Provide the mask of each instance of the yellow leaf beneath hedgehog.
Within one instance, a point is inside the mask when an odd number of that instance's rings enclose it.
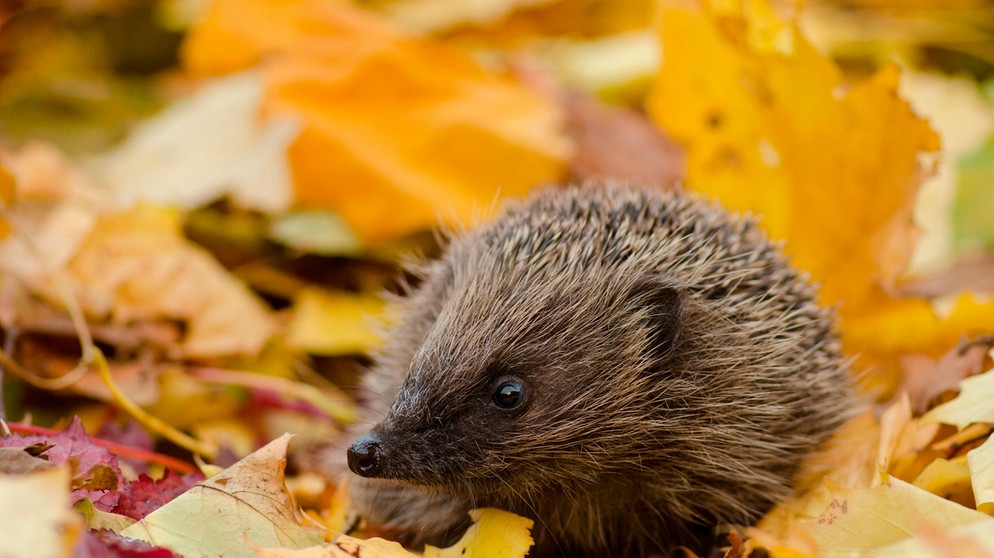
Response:
[[[472,509],[469,513],[474,522],[454,546],[441,549],[426,545],[424,558],[510,558],[525,557],[534,542],[530,534],[534,522],[530,519],[525,518],[509,512],[492,508]]]
[[[534,521],[509,512],[490,508],[470,510],[470,515],[474,522],[456,544],[443,549],[426,545],[422,558],[525,558],[533,542],[529,533]],[[405,550],[400,544],[380,538],[361,539],[345,535],[339,535],[328,545],[315,546],[296,550],[274,548],[256,549],[260,558],[353,558],[358,556],[372,558],[418,558],[417,554]]]
[[[217,0],[189,35],[183,53],[187,68],[198,74],[229,72],[266,60],[267,114],[298,117],[305,128],[289,150],[298,205],[331,207],[363,239],[376,241],[434,227],[439,219],[449,224],[468,224],[500,196],[521,194],[534,185],[562,178],[570,147],[561,130],[561,115],[553,103],[506,76],[486,70],[464,54],[432,40],[405,36],[380,19],[346,2],[249,0]]]
[[[339,535],[328,545],[313,546],[300,549],[276,548],[263,548],[253,545],[257,558],[404,558],[418,558],[417,554],[407,551],[398,543],[380,538],[361,539],[345,535]]]

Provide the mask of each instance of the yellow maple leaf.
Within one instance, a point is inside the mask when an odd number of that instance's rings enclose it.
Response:
[[[368,240],[387,238],[434,226],[440,218],[451,224],[468,224],[499,195],[518,195],[533,185],[558,179],[564,174],[569,145],[560,131],[560,114],[551,102],[507,77],[487,71],[464,54],[427,39],[405,36],[374,16],[344,2],[249,0],[216,0],[201,23],[192,30],[183,52],[187,68],[200,75],[238,70],[264,60],[268,114],[298,117],[305,128],[289,150],[299,205],[327,205],[341,214],[360,236]]]
[[[695,8],[671,2],[664,5],[659,19],[665,61],[647,105],[654,120],[688,147],[687,185],[737,210],[758,213],[771,237],[787,240],[786,252],[821,285],[821,302],[838,307],[845,348],[858,357],[857,368],[878,370],[872,380],[876,389],[886,392],[896,386],[896,356],[907,351],[939,355],[967,329],[994,325],[990,317],[993,305],[962,297],[949,317],[940,318],[926,300],[893,296],[893,284],[906,269],[917,234],[911,215],[919,184],[932,169],[926,157],[939,149],[939,137],[897,94],[899,71],[888,65],[868,80],[850,87],[833,61],[819,54],[792,23],[781,20],[764,0],[755,0],[733,7],[703,1]]]

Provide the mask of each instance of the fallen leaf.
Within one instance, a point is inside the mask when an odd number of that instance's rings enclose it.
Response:
[[[210,356],[257,353],[277,327],[272,316],[260,300],[216,262],[212,256],[183,237],[178,213],[144,203],[123,211],[109,202],[105,194],[94,188],[78,170],[51,148],[26,149],[4,155],[25,191],[20,192],[26,198],[9,209],[8,217],[17,224],[17,233],[0,242],[0,269],[26,284],[32,292],[59,307],[78,304],[91,320],[124,324],[144,320],[177,320],[185,323],[185,335],[176,351],[183,356]]]
[[[922,232],[907,273],[918,276],[943,269],[954,259],[955,232],[964,221],[954,218],[954,207],[962,197],[966,175],[961,174],[961,169],[969,168],[963,159],[985,144],[994,128],[994,107],[983,97],[976,81],[965,76],[951,76],[943,74],[907,71],[901,77],[900,94],[908,100],[915,112],[925,117],[942,138],[942,156],[935,173],[922,184],[915,203],[914,220]]]
[[[121,532],[125,536],[146,541],[184,555],[238,557],[255,557],[256,553],[250,545],[301,548],[315,545],[323,540],[323,534],[316,529],[302,525],[298,520],[295,507],[284,483],[285,455],[290,436],[284,435],[235,464],[186,492]]]
[[[946,353],[936,361],[924,355],[913,354],[902,356],[901,360],[904,377],[902,388],[909,396],[913,410],[919,414],[926,412],[930,403],[945,392],[957,389],[960,381],[967,377],[982,372],[986,361],[988,352],[994,343],[994,339],[982,338],[974,342],[962,342]]]
[[[357,256],[361,250],[361,243],[339,216],[327,210],[298,210],[275,217],[270,226],[270,234],[271,238],[290,248],[299,252],[327,256]]]
[[[994,514],[994,438],[988,438],[986,442],[979,447],[968,452],[967,456],[969,474],[972,481],[973,493],[977,510],[989,514]]]
[[[913,324],[933,320],[927,345],[934,352],[937,331],[951,330],[955,325],[938,321],[927,302],[894,300],[887,294],[907,267],[916,235],[911,218],[918,184],[932,169],[924,157],[939,150],[939,136],[898,97],[899,70],[887,65],[868,80],[849,86],[834,62],[818,53],[793,22],[782,21],[765,1],[748,5],[674,2],[663,4],[659,29],[664,54],[660,74],[648,101],[649,113],[658,124],[687,147],[687,186],[734,209],[759,213],[762,225],[775,239],[790,239],[784,248],[796,266],[809,271],[821,287],[821,302],[838,306],[846,350],[861,355],[858,367],[886,365],[888,373],[872,377],[878,391],[890,392],[896,384],[894,350],[923,352],[909,337],[916,334]]]
[[[186,68],[197,74],[216,74],[250,67],[265,58],[266,114],[298,118],[305,128],[289,150],[298,205],[331,207],[364,241],[384,239],[434,227],[439,219],[450,224],[469,224],[499,196],[521,194],[533,185],[562,178],[570,146],[560,131],[561,118],[552,103],[505,76],[488,71],[463,54],[431,40],[405,36],[383,21],[347,3],[300,0],[290,2],[217,0],[188,36],[183,51]]]
[[[931,493],[961,505],[969,509],[977,508],[971,481],[971,468],[964,457],[959,457],[952,460],[948,460],[940,458],[933,461],[915,478],[912,484]]]
[[[109,511],[117,505],[119,495],[117,489],[124,483],[122,475],[115,456],[106,448],[95,444],[84,428],[78,417],[73,417],[72,421],[59,433],[48,436],[35,434],[0,436],[0,447],[9,448],[25,448],[41,443],[46,446],[42,453],[48,461],[57,466],[65,465],[70,469],[72,476],[72,491],[70,500],[67,505],[87,498],[101,511]]]
[[[533,543],[530,531],[534,523],[531,519],[525,518],[509,512],[492,508],[470,510],[470,516],[474,522],[455,545],[445,548],[425,547],[424,558],[516,558],[526,556]]]
[[[544,39],[595,38],[645,28],[652,22],[655,4],[652,0],[617,0],[605,3],[601,0],[480,0],[466,3],[455,0],[389,0],[371,3],[375,9],[415,32],[437,34],[453,38],[452,42],[467,42],[474,45],[482,44],[489,48],[514,49],[522,44]]]
[[[143,541],[139,541],[123,537],[110,530],[88,530],[83,533],[83,539],[75,549],[74,558],[93,558],[107,556],[117,558],[183,558],[178,555],[166,549],[155,547]]]
[[[292,199],[293,187],[286,149],[299,132],[300,126],[289,118],[263,119],[259,113],[263,94],[262,78],[258,72],[246,72],[210,81],[195,93],[176,102],[132,131],[125,142],[111,151],[90,160],[90,169],[97,183],[111,190],[118,199],[129,205],[141,201],[190,210],[228,196],[239,207],[274,213],[288,208]]]
[[[154,479],[143,473],[136,479],[128,482],[119,489],[120,497],[118,504],[114,509],[114,513],[136,520],[141,519],[193,487],[204,479],[203,475],[199,473],[180,475],[167,469],[161,478]]]
[[[116,532],[124,529],[133,524],[135,520],[127,516],[97,509],[89,499],[84,499],[77,502],[73,505],[73,509],[82,514],[86,522],[87,529],[94,530],[101,530],[108,529]]]
[[[970,291],[978,293],[994,292],[994,254],[973,254],[964,256],[958,259],[947,269],[930,273],[926,275],[910,279],[899,286],[899,292],[904,295],[926,298],[937,298],[951,295],[963,291]],[[974,204],[982,205],[984,202],[974,201]]]
[[[118,323],[166,318],[184,320],[188,327],[179,348],[185,356],[199,356],[257,353],[275,330],[275,324],[266,307],[245,286],[224,270],[210,254],[185,240],[180,229],[179,217],[175,212],[147,204],[139,204],[130,210],[101,216],[79,250],[68,263],[68,269],[79,287],[80,304],[91,316],[106,316]]]
[[[958,525],[943,529],[928,525],[920,525],[917,536],[868,553],[869,558],[956,558],[961,557],[990,558],[994,557],[994,539],[990,535],[994,526],[994,520],[979,521],[965,525]]]
[[[295,298],[290,320],[285,330],[285,341],[290,346],[311,354],[330,355],[357,354],[366,352],[378,344],[378,337],[373,328],[375,319],[384,313],[383,299],[369,294],[355,294],[310,287],[301,290]]]
[[[553,0],[489,0],[470,2],[455,0],[420,0],[418,1],[395,1],[381,2],[377,7],[382,13],[410,31],[422,34],[427,34],[441,31],[467,24],[478,25],[496,24],[501,23],[517,9],[560,3]]]
[[[297,549],[273,548],[256,548],[257,555],[261,558],[418,558],[418,555],[406,550],[398,543],[380,538],[360,539],[345,535],[338,535],[329,545]]]
[[[533,521],[509,512],[490,508],[470,510],[470,515],[474,522],[457,543],[447,548],[426,547],[422,558],[524,558],[533,543],[530,533]],[[361,539],[345,535],[338,535],[327,545],[296,550],[271,548],[262,548],[257,550],[259,556],[265,558],[396,558],[414,558],[418,555],[405,550],[400,544],[377,537]]]
[[[991,518],[982,513],[959,505],[890,476],[877,487],[866,489],[832,489],[833,500],[826,510],[817,518],[804,521],[807,531],[816,543],[821,557],[850,556],[856,553],[871,551],[913,536],[919,531],[919,525],[926,524],[943,529],[975,522],[994,522]]]
[[[83,533],[83,518],[70,508],[70,486],[71,474],[68,466],[61,466],[21,475],[0,474],[0,539],[2,543],[4,556],[23,558],[44,556],[49,557],[67,557],[72,555],[72,550]]]
[[[974,423],[994,423],[994,407],[991,403],[994,398],[994,370],[990,370],[982,374],[966,378],[959,382],[960,393],[956,398],[933,409],[924,415],[921,420],[926,423],[935,422],[956,426],[960,430]]]
[[[55,466],[50,460],[43,459],[29,453],[28,448],[14,447],[0,447],[0,474],[11,475],[30,473],[39,470],[51,468]]]
[[[567,94],[564,103],[566,114],[566,130],[576,145],[576,153],[571,162],[571,172],[575,180],[616,181],[656,187],[674,185],[681,179],[684,171],[684,159],[681,147],[662,135],[644,116],[626,109],[602,104],[582,94]]]
[[[222,420],[230,417],[238,412],[247,400],[248,396],[243,389],[216,385],[186,373],[183,368],[178,366],[159,376],[160,388],[160,397],[153,403],[143,406],[148,412],[176,428],[186,429],[217,420]]]

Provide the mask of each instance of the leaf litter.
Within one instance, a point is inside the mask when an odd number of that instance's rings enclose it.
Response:
[[[350,395],[367,355],[375,351],[377,323],[389,319],[378,296],[403,289],[394,278],[397,254],[437,252],[430,228],[472,226],[499,200],[546,182],[588,178],[683,184],[735,209],[757,213],[795,261],[823,285],[822,299],[839,310],[844,346],[877,406],[856,418],[803,471],[797,496],[775,508],[728,552],[745,557],[763,548],[775,556],[867,556],[993,555],[989,285],[955,272],[984,259],[984,224],[954,218],[990,212],[984,183],[992,107],[979,90],[982,71],[948,78],[923,65],[912,70],[880,61],[881,43],[861,46],[833,33],[847,17],[879,22],[873,3],[855,3],[846,9],[721,2],[621,2],[593,13],[584,1],[491,3],[452,11],[446,2],[206,1],[203,12],[184,16],[179,3],[162,2],[182,40],[169,69],[136,51],[134,64],[147,64],[144,85],[175,102],[131,131],[121,144],[79,158],[41,140],[54,123],[37,120],[38,137],[14,135],[0,124],[0,326],[5,412],[15,433],[0,438],[1,549],[12,556],[409,556],[396,542],[351,536],[376,532],[348,515],[348,495],[332,481],[310,476],[318,446],[355,418]],[[523,556],[530,545],[529,521],[498,510],[477,510],[463,540],[448,549],[424,549],[424,556]],[[77,37],[80,13],[113,14],[112,6],[68,7],[50,30],[61,44],[88,45],[74,58],[38,50],[44,76],[70,75],[67,64],[91,64],[89,83],[124,83],[119,68],[102,69],[86,57],[123,60]],[[31,92],[49,78],[32,77],[21,50],[0,73],[0,83],[25,103],[53,97]],[[936,47],[935,36],[916,36],[898,8],[888,23],[916,38],[899,52],[906,67],[918,65]],[[105,105],[125,112],[136,107],[125,87],[103,89]],[[146,440],[94,440],[85,431],[119,432],[140,423]],[[4,29],[39,29],[0,8],[0,38]],[[192,453],[207,455],[209,479],[192,472]],[[61,136],[74,153],[83,145],[76,134]],[[298,435],[288,454],[284,426]],[[914,220],[926,223],[924,249]],[[55,433],[28,423],[64,426]],[[120,118],[107,119],[107,130],[120,128]]]

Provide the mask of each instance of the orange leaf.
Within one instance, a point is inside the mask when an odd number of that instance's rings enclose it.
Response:
[[[194,29],[184,51],[187,67],[198,73],[231,71],[265,58],[269,113],[295,116],[303,122],[305,129],[289,151],[299,205],[325,205],[340,213],[361,236],[367,239],[388,238],[433,226],[440,218],[451,224],[467,224],[499,195],[517,195],[534,185],[562,177],[569,146],[559,130],[561,115],[550,102],[514,81],[487,71],[466,56],[429,40],[406,37],[373,16],[344,3],[304,0],[290,2],[217,0],[203,23]]]

